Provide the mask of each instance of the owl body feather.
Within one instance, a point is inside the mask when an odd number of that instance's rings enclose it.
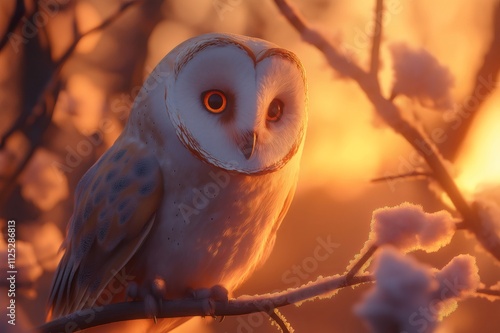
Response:
[[[126,284],[133,282],[138,285],[143,295],[150,292],[152,282],[159,277],[166,282],[164,298],[184,298],[188,289],[209,288],[218,284],[232,292],[267,258],[274,244],[276,232],[288,209],[295,190],[307,119],[305,107],[306,98],[305,75],[298,59],[291,53],[265,41],[227,34],[208,34],[182,43],[162,60],[146,81],[136,99],[125,129],[113,145],[83,177],[75,192],[75,208],[64,245],[66,250],[56,273],[50,298],[52,318],[94,306],[103,305],[102,297],[109,293],[107,303],[123,301]],[[219,115],[208,112],[202,98],[207,90],[223,92],[228,107]],[[144,330],[165,332],[182,322],[169,319],[152,326],[152,321],[145,322]],[[280,121],[269,121],[270,109],[277,99],[285,107]],[[116,288],[116,279],[124,282],[122,288]],[[234,64],[227,63],[236,57]]]

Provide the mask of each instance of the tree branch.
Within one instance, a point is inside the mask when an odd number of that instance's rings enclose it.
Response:
[[[73,42],[67,49],[63,55],[56,61],[56,66],[59,70],[65,62],[69,57],[73,53],[81,39],[93,33],[104,29],[115,21],[131,6],[139,3],[144,0],[130,0],[132,1],[122,3],[118,10],[103,21],[98,25],[82,34],[78,35]]]
[[[497,290],[484,288],[482,289],[477,289],[476,292],[477,294],[482,295],[497,297],[498,297],[500,301],[500,290]]]
[[[309,26],[294,8],[285,0],[274,0],[277,6],[286,18],[298,31],[304,40],[322,51],[331,67],[340,73],[355,80],[373,105],[378,113],[390,127],[405,138],[425,160],[433,172],[438,182],[447,194],[457,210],[462,216],[464,225],[473,233],[485,249],[500,262],[500,242],[491,242],[491,235],[483,235],[481,228],[481,222],[476,211],[471,208],[464,198],[450,174],[438,149],[425,133],[421,127],[417,127],[402,117],[399,109],[394,103],[383,96],[377,79],[343,56],[336,49],[328,40],[317,31],[313,30]]]
[[[376,77],[378,72],[379,67],[380,47],[382,36],[382,23],[384,11],[384,7],[383,0],[377,0],[376,2],[375,15],[374,20],[375,18],[375,25],[373,38],[372,43],[370,70],[371,75]]]
[[[276,323],[283,333],[291,333],[293,332],[293,328],[288,324],[285,317],[280,312],[278,309],[275,309],[269,313],[270,318],[274,320],[275,324]]]
[[[324,53],[327,61],[330,65],[332,67],[342,75],[357,78],[365,77],[366,73],[356,65],[340,54],[335,48],[325,37],[315,30],[309,27],[305,20],[298,11],[285,0],[274,0],[281,12],[289,22],[300,34],[303,40],[315,46]]]
[[[391,175],[380,177],[374,178],[370,181],[376,183],[374,182],[389,181],[399,179],[418,178],[422,177],[427,178],[434,178],[434,177],[433,173],[429,172],[421,171],[414,171],[410,172],[401,174]]]
[[[276,293],[252,296],[243,296],[227,302],[218,301],[214,302],[212,316],[228,316],[241,315],[259,312],[271,313],[274,309],[312,299],[345,287],[357,285],[373,281],[374,277],[367,275],[357,276],[347,281],[346,276],[336,276],[321,278],[300,287]],[[95,308],[93,313],[94,319],[88,323],[92,309],[82,310],[61,318],[56,319],[37,328],[38,333],[67,332],[67,327],[73,327],[73,332],[84,329],[114,322],[138,319],[149,319],[148,315],[145,311],[145,304],[141,301],[135,301],[111,304]],[[207,300],[181,299],[183,300],[163,300],[156,318],[166,318],[200,316],[206,316]]]
[[[371,258],[378,248],[378,246],[376,245],[371,245],[366,252],[361,255],[361,256],[354,264],[349,270],[346,275],[346,281],[350,281],[361,269],[367,261]]]

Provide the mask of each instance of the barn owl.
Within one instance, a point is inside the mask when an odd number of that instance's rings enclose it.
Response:
[[[130,292],[147,303],[159,295],[165,299],[185,298],[188,290],[219,290],[214,286],[220,286],[231,294],[268,256],[274,244],[277,230],[289,207],[296,187],[307,122],[306,104],[307,100],[305,71],[296,55],[264,40],[229,34],[206,34],[184,41],[163,58],[145,82],[134,103],[125,129],[115,142],[80,180],[75,192],[75,206],[64,243],[65,252],[55,276],[50,297],[51,319],[81,310],[122,301]],[[157,322],[148,319],[144,332],[166,332],[183,320],[164,319]]]

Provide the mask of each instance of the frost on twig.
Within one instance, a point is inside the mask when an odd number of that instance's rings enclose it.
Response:
[[[291,333],[295,332],[295,331],[291,325],[286,319],[284,315],[277,309],[275,309],[269,313],[269,315],[272,320],[272,325],[276,325],[283,333]]]
[[[456,307],[456,302],[472,293],[479,284],[478,270],[473,257],[468,255],[460,255],[453,259],[440,272],[418,262],[409,256],[405,256],[392,247],[384,247],[376,257],[375,268],[375,274],[376,284],[355,309],[356,314],[364,319],[373,332],[388,333],[394,332],[419,333],[425,332],[431,333],[441,318],[451,313]]]
[[[328,277],[321,277],[300,287],[276,293],[250,296],[241,296],[236,299],[225,302],[217,301],[213,303],[213,316],[227,316],[240,315],[258,312],[264,312],[269,313],[276,308],[292,304],[299,304],[304,301],[330,296],[339,290],[348,286],[353,286],[372,281],[372,277],[367,275],[354,277],[348,280],[343,276],[336,275]],[[85,309],[61,318],[56,319],[37,328],[40,333],[58,332],[64,331],[69,322],[75,331],[117,321],[149,318],[146,312],[144,303],[139,301],[116,303],[102,306],[95,310],[91,309]],[[200,316],[206,315],[206,300],[182,299],[178,300],[163,300],[156,318],[166,318]],[[92,313],[96,316],[92,322],[88,322],[88,313]]]

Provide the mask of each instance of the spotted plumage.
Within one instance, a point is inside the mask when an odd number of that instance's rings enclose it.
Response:
[[[144,145],[131,141],[111,148],[84,176],[76,189],[75,208],[70,224],[70,229],[64,244],[66,250],[57,272],[54,284],[59,289],[54,289],[51,298],[53,304],[52,313],[70,313],[82,308],[94,305],[96,297],[113,277],[113,272],[121,270],[131,256],[141,245],[151,228],[154,220],[154,215],[163,195],[162,174],[157,160],[149,154]],[[126,154],[130,157],[127,161],[123,158]],[[129,253],[129,256],[122,256],[121,253]]]

